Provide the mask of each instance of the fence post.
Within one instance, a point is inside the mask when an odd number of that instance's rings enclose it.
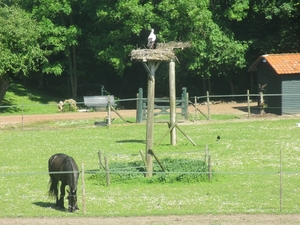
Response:
[[[260,96],[260,114],[262,115],[265,113],[264,108],[264,104],[265,106],[264,101],[264,99],[263,92],[259,92]]]
[[[139,93],[137,95],[137,114],[136,123],[141,123],[143,120],[143,89],[141,88],[139,88]]]
[[[195,104],[194,111],[195,109],[194,114],[194,120],[196,120],[197,114],[197,98],[195,95],[194,100],[194,106]]]
[[[185,103],[186,95],[187,91],[186,93],[186,87],[183,87],[182,90],[182,97],[181,101],[182,99],[181,106],[181,114],[182,118],[184,118],[186,114],[185,112],[186,108]]]
[[[23,99],[22,101],[22,129],[23,131],[24,123],[24,108]]]
[[[110,126],[111,124],[111,108],[110,95],[107,96],[108,100],[108,116],[107,125]]]
[[[205,164],[209,165],[208,164],[208,144],[206,144],[205,149],[205,159],[204,157]]]
[[[188,103],[189,99],[188,101],[189,97],[189,93],[186,93],[185,104],[185,119],[188,120],[188,105],[189,101]]]
[[[248,120],[250,117],[250,113],[251,115],[250,108],[250,99],[249,90],[247,90],[247,100],[248,114]]]
[[[280,148],[280,212],[282,212],[282,205],[283,189],[283,184],[282,169],[282,148]]]
[[[182,90],[182,96],[181,111],[182,109],[181,115],[184,119],[188,119],[188,100],[189,96],[188,98],[187,88],[185,87],[183,87]]]
[[[210,120],[210,104],[209,95],[209,91],[207,91],[207,102],[208,116],[208,120]]]
[[[146,101],[143,101],[143,120],[147,120],[147,105]]]
[[[208,178],[210,182],[212,179],[212,166],[211,161],[211,157],[209,154],[208,159]]]
[[[102,163],[102,159],[101,158],[102,154],[101,151],[98,151],[99,167],[99,170],[101,170],[101,168],[105,169],[105,167]]]
[[[109,170],[108,161],[107,157],[104,157],[105,163],[106,178],[106,183],[108,187],[110,184],[110,177]]]
[[[82,202],[83,214],[86,215],[86,202],[85,193],[85,189],[84,174],[84,163],[82,163],[82,170],[81,174],[82,182]]]

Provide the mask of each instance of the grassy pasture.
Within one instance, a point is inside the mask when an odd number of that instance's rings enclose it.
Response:
[[[186,183],[156,183],[140,182],[113,183],[108,187],[104,186],[90,174],[85,173],[87,216],[121,216],[186,214],[271,213],[300,213],[299,199],[300,145],[299,135],[300,129],[296,125],[300,118],[295,119],[234,121],[229,120],[216,122],[180,125],[198,146],[194,146],[178,131],[178,146],[170,146],[168,137],[158,146],[154,149],[157,155],[162,158],[168,155],[185,158],[203,158],[205,146],[208,143],[213,163],[213,169],[216,173],[212,182]],[[80,167],[83,162],[86,171],[99,169],[97,153],[100,149],[108,156],[110,161],[118,160],[122,161],[139,159],[138,150],[145,150],[145,124],[123,124],[116,121],[110,128],[93,126],[94,121],[82,120],[80,121],[63,121],[33,124],[25,126],[23,130],[17,127],[1,129],[0,142],[1,147],[0,158],[0,198],[1,204],[0,217],[64,217],[83,216],[82,210],[72,214],[51,209],[55,201],[47,196],[48,186],[47,161],[50,156],[58,152],[69,154],[74,157]],[[283,156],[283,211],[279,212],[279,181],[280,149]],[[165,124],[155,124],[154,142],[158,142],[167,129]],[[82,198],[80,180],[79,185],[79,204]],[[221,141],[216,141],[217,135],[221,135]]]

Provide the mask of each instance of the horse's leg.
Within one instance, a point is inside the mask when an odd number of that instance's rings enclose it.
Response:
[[[65,190],[65,188],[66,184],[62,182],[61,185],[60,190],[61,188],[60,193],[60,201],[59,199],[60,203],[60,207],[61,209],[65,209],[64,204]]]
[[[51,179],[51,183],[49,193],[52,194],[50,193],[54,194],[54,196],[56,200],[56,205],[54,206],[59,207],[58,194],[58,183],[59,181],[52,175],[50,175]]]
[[[54,193],[56,200],[56,207],[59,207],[58,192],[58,186],[57,188],[58,180],[57,182],[55,190],[54,188]]]

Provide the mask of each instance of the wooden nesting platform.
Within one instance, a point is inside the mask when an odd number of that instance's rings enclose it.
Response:
[[[172,60],[176,58],[175,53],[170,49],[166,48],[163,48],[159,49],[142,49],[132,50],[131,53],[131,60],[135,60],[144,62],[151,61],[168,61]]]
[[[191,47],[191,44],[188,42],[169,42],[167,43],[157,43],[156,45],[156,49],[142,49],[132,50],[131,53],[131,60],[135,60],[144,62],[151,61],[170,61],[176,59],[176,56],[172,49],[182,49]]]
[[[170,42],[166,43],[157,43],[156,48],[157,49],[166,49],[164,48],[173,49],[171,50],[175,49],[179,49],[190,48],[191,46],[192,45],[188,42]]]

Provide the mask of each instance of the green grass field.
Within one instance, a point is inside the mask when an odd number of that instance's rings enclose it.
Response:
[[[155,123],[154,134],[154,151],[160,158],[171,157],[203,160],[205,146],[208,145],[212,159],[214,175],[212,182],[207,181],[199,182],[182,182],[152,183],[147,180],[133,180],[129,182],[112,182],[110,186],[103,185],[104,181],[97,179],[95,175],[88,172],[100,169],[97,154],[100,149],[108,158],[110,163],[117,162],[140,160],[139,151],[145,149],[145,140],[146,128],[145,124],[127,124],[117,121],[110,127],[94,127],[94,120],[64,121],[30,124],[23,127],[13,126],[0,129],[0,199],[1,203],[0,218],[7,217],[58,217],[164,215],[221,214],[243,213],[258,214],[264,213],[287,214],[300,213],[299,201],[300,143],[299,137],[300,129],[296,125],[300,118],[282,119],[249,120],[243,121],[230,120],[214,121],[210,123],[180,124],[181,129],[198,145],[194,146],[178,131],[177,146],[170,146],[168,137],[159,145],[155,145],[167,130],[167,126],[160,123]],[[84,163],[85,173],[86,203],[87,214],[83,215],[81,203],[82,197],[81,189],[82,184],[80,179],[78,197],[80,210],[72,214],[53,209],[54,200],[47,196],[48,186],[47,162],[50,156],[58,152],[62,152],[73,156],[80,168]],[[280,210],[280,151],[282,151],[283,180],[282,211]],[[10,98],[17,102],[21,100],[14,93],[10,93]],[[216,141],[217,134],[221,136],[220,141]],[[29,107],[28,114],[35,114]]]
[[[180,126],[198,145],[194,147],[184,136],[178,133],[178,145],[174,147],[168,143],[168,138],[163,141],[161,145],[155,147],[156,154],[161,158],[171,156],[190,159],[195,158],[203,159],[206,143],[212,156],[214,175],[213,181],[185,183],[180,182],[166,183],[152,183],[138,181],[128,182],[113,182],[109,187],[105,186],[91,174],[85,173],[87,216],[121,216],[183,214],[230,213],[279,213],[280,191],[280,177],[278,173],[280,164],[280,149],[283,156],[283,213],[299,213],[300,209],[298,204],[299,192],[299,134],[300,130],[296,125],[297,119],[272,120],[237,122],[230,121],[219,123],[187,125]],[[117,161],[139,160],[138,152],[145,149],[145,124],[117,124],[110,127],[95,127],[92,121],[76,121],[66,121],[40,124],[32,124],[21,129],[1,129],[0,178],[1,217],[77,216],[82,215],[82,210],[77,212],[73,215],[52,209],[54,201],[47,196],[48,185],[47,160],[53,154],[59,152],[69,154],[75,158],[80,168],[83,162],[86,172],[99,169],[97,151],[102,150],[108,158],[110,162]],[[167,129],[166,125],[160,124],[155,124],[155,138],[154,142],[158,141]],[[82,198],[81,182],[79,182],[79,204]],[[216,135],[221,135],[221,141],[216,141]]]

